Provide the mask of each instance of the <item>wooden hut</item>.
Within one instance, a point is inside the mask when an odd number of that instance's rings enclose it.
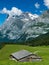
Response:
[[[42,58],[38,56],[37,55],[30,52],[26,50],[22,50],[11,54],[10,57],[12,59],[22,62],[28,62],[37,61],[41,61]]]

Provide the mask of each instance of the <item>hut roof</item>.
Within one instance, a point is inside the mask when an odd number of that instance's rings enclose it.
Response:
[[[32,55],[32,53],[26,50],[22,50],[11,54],[12,56],[19,60],[20,59],[30,55]]]

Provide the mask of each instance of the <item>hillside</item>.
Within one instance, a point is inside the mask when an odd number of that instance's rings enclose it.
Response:
[[[31,45],[31,46],[41,46],[41,45],[49,45],[49,33],[43,35],[40,35],[39,37],[33,39],[28,39],[28,41],[27,41],[28,42],[28,45]],[[29,41],[29,42],[28,41]],[[27,44],[27,43],[26,43]]]
[[[32,39],[34,38],[29,38],[28,41],[18,42],[20,43],[16,42],[18,43],[15,42],[15,43],[12,41],[4,43],[6,42],[1,43],[0,41],[0,48],[0,49],[6,45],[7,44],[13,44],[20,45],[18,44],[22,45],[35,46],[41,46],[45,45],[45,46],[49,45],[49,33],[42,35],[39,36],[39,37]],[[3,40],[0,39],[1,42]],[[6,40],[7,42],[7,39],[3,39]]]

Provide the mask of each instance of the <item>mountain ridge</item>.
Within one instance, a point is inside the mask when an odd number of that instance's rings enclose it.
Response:
[[[26,41],[31,38],[33,39],[43,34],[45,34],[49,32],[49,11],[48,9],[45,13],[38,17],[37,15],[33,15],[27,12],[28,13],[24,13],[19,16],[14,15],[10,17],[7,18],[9,19],[6,19],[5,23],[3,25],[0,30],[0,32],[2,36],[0,36],[0,38],[4,38],[2,39],[7,38],[9,40],[15,40],[17,43],[17,41],[21,42],[22,41]],[[30,17],[31,15],[31,19]],[[35,20],[34,18],[35,16]]]

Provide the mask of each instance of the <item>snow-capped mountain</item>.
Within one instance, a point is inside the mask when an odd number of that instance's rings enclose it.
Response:
[[[28,12],[27,13],[23,13],[20,15],[19,16],[17,15],[8,16],[8,17],[5,21],[1,28],[0,27],[0,31],[1,35],[0,38],[4,38],[2,39],[6,38],[10,40],[21,41],[25,41],[29,39],[29,38],[33,38],[32,39],[37,37],[42,34],[47,34],[45,33],[49,32],[49,10],[47,11],[46,11],[40,16],[39,16],[35,14],[34,15]]]

